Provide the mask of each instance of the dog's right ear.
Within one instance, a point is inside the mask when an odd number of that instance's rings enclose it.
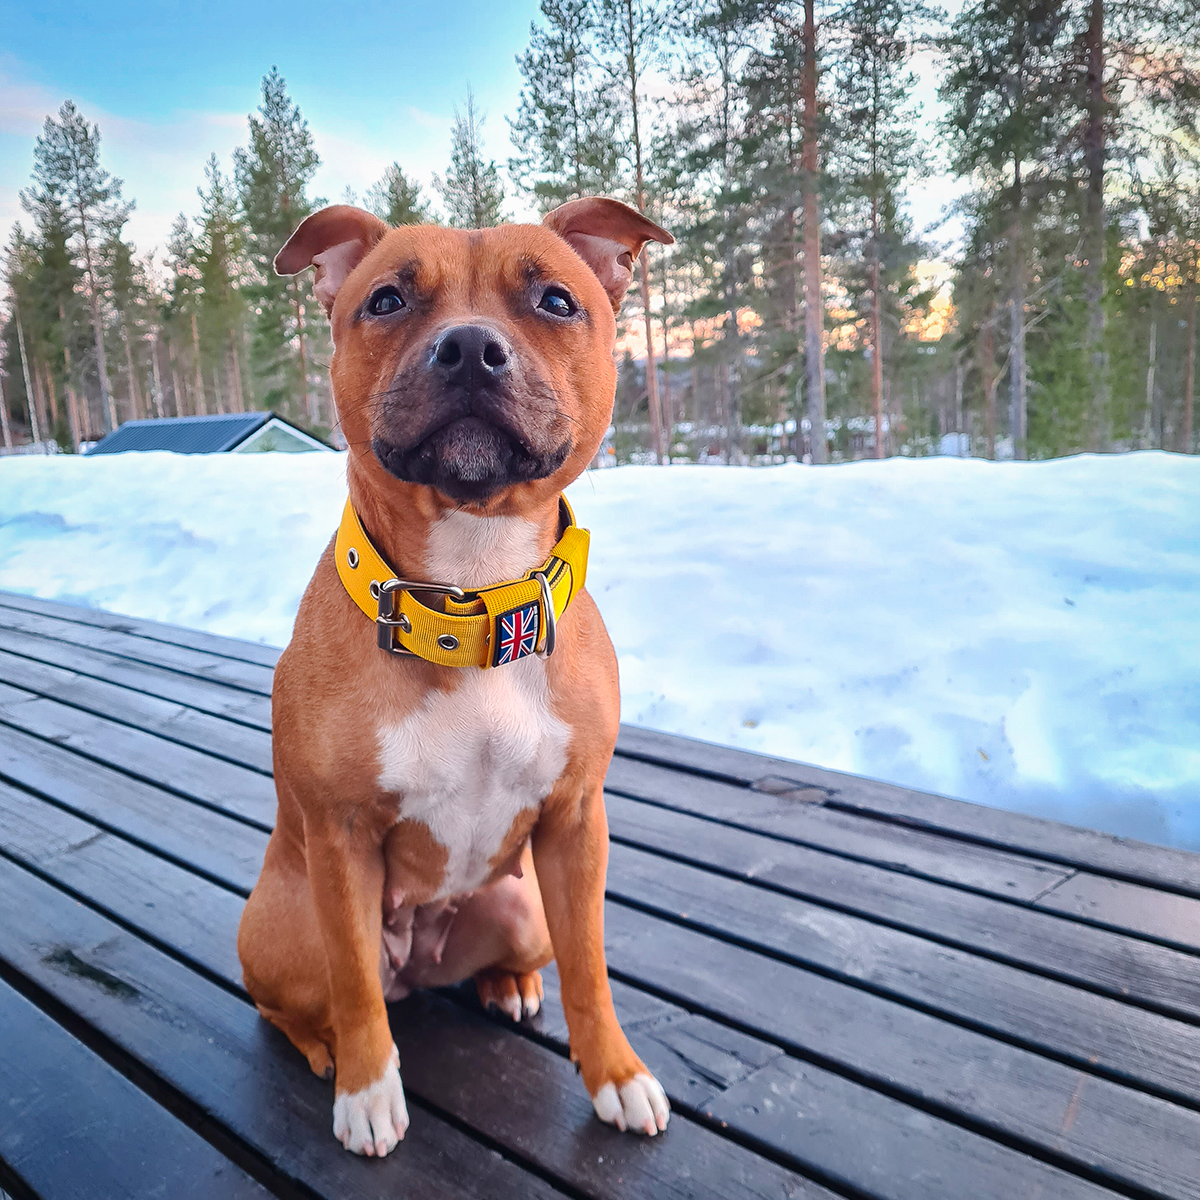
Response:
[[[311,265],[316,267],[313,291],[328,315],[332,309],[337,292],[356,266],[389,230],[389,226],[373,214],[354,206],[334,205],[322,209],[305,219],[293,233],[274,259],[274,269],[280,276],[296,275]]]
[[[674,242],[672,235],[629,206],[609,198],[587,197],[567,202],[546,214],[542,223],[561,237],[579,254],[604,286],[614,311],[619,311],[624,295],[632,280],[633,265],[645,243],[651,240],[668,246]]]

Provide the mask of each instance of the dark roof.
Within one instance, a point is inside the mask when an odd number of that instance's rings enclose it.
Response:
[[[273,413],[263,412],[128,421],[100,440],[88,453],[93,454],[162,450],[185,454],[216,453],[231,450],[272,419]]]
[[[96,443],[88,453],[93,454],[162,450],[185,454],[216,453],[231,450],[272,419],[273,414],[267,410],[247,413],[128,421]]]

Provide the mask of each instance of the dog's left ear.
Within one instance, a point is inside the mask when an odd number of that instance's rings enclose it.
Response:
[[[633,263],[646,242],[653,241],[666,245],[674,243],[673,236],[629,206],[609,198],[588,197],[567,202],[547,214],[541,223],[566,240],[595,273],[609,296],[614,312],[618,311],[632,278]]]
[[[332,309],[337,292],[355,267],[389,230],[389,226],[373,214],[353,206],[333,205],[322,209],[305,219],[293,233],[274,259],[274,270],[282,276],[296,275],[311,265],[316,267],[313,291],[328,315]]]

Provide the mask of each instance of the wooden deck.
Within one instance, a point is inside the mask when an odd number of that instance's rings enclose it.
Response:
[[[775,1197],[934,1200],[1200,1196],[1200,857],[690,741],[625,728],[608,782],[612,840],[606,939],[617,1005],[631,1039],[670,1093],[676,1112],[666,1136],[646,1142],[601,1127],[570,1065],[553,969],[544,1014],[522,1028],[481,1014],[468,990],[417,996],[392,1011],[413,1122],[403,1146],[383,1163],[347,1155],[331,1136],[331,1090],[255,1012],[242,989],[234,933],[273,821],[268,698],[275,652],[259,646],[0,593],[0,1187],[14,1197],[313,1198]]]

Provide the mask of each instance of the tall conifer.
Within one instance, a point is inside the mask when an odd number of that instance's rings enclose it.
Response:
[[[118,424],[109,375],[106,346],[105,285],[102,276],[101,248],[107,239],[118,236],[134,204],[121,199],[122,181],[113,177],[100,165],[100,131],[97,125],[90,125],[69,99],[61,106],[57,119],[48,116],[34,150],[33,186],[24,198],[28,208],[55,199],[67,214],[74,248],[81,267],[90,315],[99,382],[101,407],[110,430]]]
[[[617,185],[620,161],[617,146],[618,111],[610,80],[600,72],[592,52],[596,29],[591,0],[540,0],[541,24],[531,23],[529,48],[516,58],[523,80],[517,115],[509,120],[516,155],[509,160],[509,175],[536,198],[539,207],[545,211],[571,198],[612,192]]]
[[[450,164],[445,177],[435,177],[435,184],[442,197],[451,227],[475,229],[499,225],[503,219],[502,206],[504,197],[497,164],[486,158],[482,143],[482,128],[487,114],[477,111],[473,94],[468,88],[465,111],[455,110],[452,137]]]
[[[945,44],[950,68],[941,93],[949,108],[946,124],[955,171],[1002,196],[1007,210],[1007,246],[1010,281],[1008,345],[1010,432],[1017,458],[1027,456],[1028,367],[1026,349],[1031,223],[1031,207],[1061,185],[1061,172],[1057,171],[1058,122],[1064,101],[1063,64],[1068,29],[1065,10],[1057,0],[975,0],[963,7]]]
[[[833,68],[834,168],[838,174],[842,201],[840,222],[849,240],[856,242],[861,271],[851,264],[844,282],[870,299],[866,312],[871,360],[871,400],[875,427],[874,456],[884,457],[883,422],[886,348],[891,338],[894,314],[886,311],[891,286],[906,281],[920,250],[912,242],[903,210],[903,187],[921,174],[927,160],[918,133],[920,118],[911,100],[916,80],[911,64],[919,23],[928,22],[933,14],[917,0],[853,0],[835,18],[844,31]]]
[[[262,399],[266,408],[298,401],[301,415],[314,427],[322,422],[317,393],[309,379],[311,340],[302,282],[274,275],[273,258],[299,223],[313,210],[307,190],[320,162],[307,124],[275,67],[262,80],[262,104],[249,118],[249,144],[234,151],[235,178],[245,229],[248,255],[256,277],[249,291],[256,313],[252,354],[255,373],[263,387]]]
[[[393,163],[386,170],[380,181],[368,189],[365,199],[367,208],[386,223],[394,227],[409,224],[424,224],[432,221],[418,184],[407,177],[398,163]]]

